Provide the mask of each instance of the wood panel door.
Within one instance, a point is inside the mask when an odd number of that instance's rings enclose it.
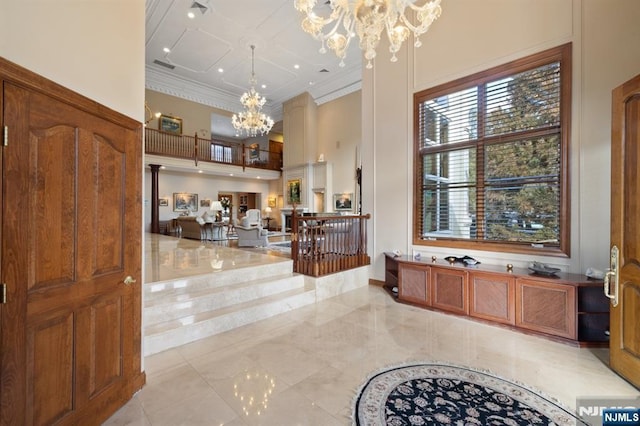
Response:
[[[469,315],[475,317],[501,323],[511,325],[515,325],[515,278],[509,275],[475,271],[470,273],[469,278]]]
[[[283,143],[277,141],[269,140],[269,167],[272,169],[282,169],[283,165]]]
[[[417,265],[405,264],[403,263],[398,266],[399,295],[399,299],[427,306],[431,305],[430,295],[429,274],[429,268]]]
[[[570,285],[552,283],[522,278],[517,278],[516,283],[516,326],[557,336],[576,339],[576,294],[575,287]]]
[[[141,140],[138,124],[41,78],[34,83],[3,81],[3,124],[7,127],[8,141],[2,152],[2,282],[6,283],[7,301],[0,309],[2,329],[1,346],[0,425],[99,424],[129,399],[145,381],[140,369],[141,203]],[[102,108],[104,115],[123,117],[129,128],[87,111]]]
[[[618,251],[618,256],[612,256],[612,269],[616,275],[606,277],[610,283],[606,292],[613,296],[610,308],[610,365],[615,371],[637,387],[640,387],[640,176],[638,169],[640,162],[640,75],[612,91],[612,171],[611,194],[611,240],[612,252]]]
[[[469,315],[468,273],[464,271],[435,267],[431,267],[430,275],[432,296],[431,297],[433,307],[458,314]]]

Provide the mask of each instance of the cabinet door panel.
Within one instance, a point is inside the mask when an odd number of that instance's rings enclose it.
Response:
[[[430,305],[429,290],[429,285],[428,281],[429,277],[429,268],[405,264],[399,264],[399,299],[426,305]]]
[[[472,272],[469,279],[470,293],[470,306],[469,308],[471,316],[511,325],[515,324],[515,279],[505,274],[497,274],[477,272]]]
[[[575,287],[567,285],[557,284],[525,279],[518,279],[516,283],[516,326],[576,340],[576,308]]]
[[[467,272],[463,271],[433,267],[431,269],[432,297],[432,306],[443,310],[468,315],[468,285]]]

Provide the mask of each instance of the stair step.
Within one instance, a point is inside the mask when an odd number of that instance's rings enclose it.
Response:
[[[295,289],[304,287],[304,276],[289,274],[244,282],[223,287],[214,287],[186,293],[167,293],[165,297],[145,302],[144,317],[144,323],[148,326],[208,311],[221,309],[226,307]]]
[[[145,327],[144,347],[146,356],[217,334],[311,304],[315,303],[315,289],[311,287],[302,287],[276,294],[210,311],[200,313],[152,325]]]
[[[281,262],[259,265],[248,268],[233,269],[199,275],[185,277],[182,279],[150,283],[145,285],[143,289],[145,304],[150,303],[157,299],[161,299],[171,294],[176,295],[187,294],[216,287],[223,287],[259,279],[264,279],[270,277],[276,277],[292,273],[293,262],[289,259],[285,259]]]

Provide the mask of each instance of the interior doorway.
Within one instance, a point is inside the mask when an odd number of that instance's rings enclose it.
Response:
[[[314,212],[319,213],[326,212],[325,207],[324,192],[314,192],[314,202],[313,204]]]

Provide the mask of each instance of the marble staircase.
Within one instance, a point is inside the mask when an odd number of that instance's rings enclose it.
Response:
[[[305,283],[304,276],[292,273],[292,260],[221,271],[144,284],[144,307],[143,314],[144,336],[144,356],[149,355],[220,333],[316,302],[316,294],[314,286]]]

